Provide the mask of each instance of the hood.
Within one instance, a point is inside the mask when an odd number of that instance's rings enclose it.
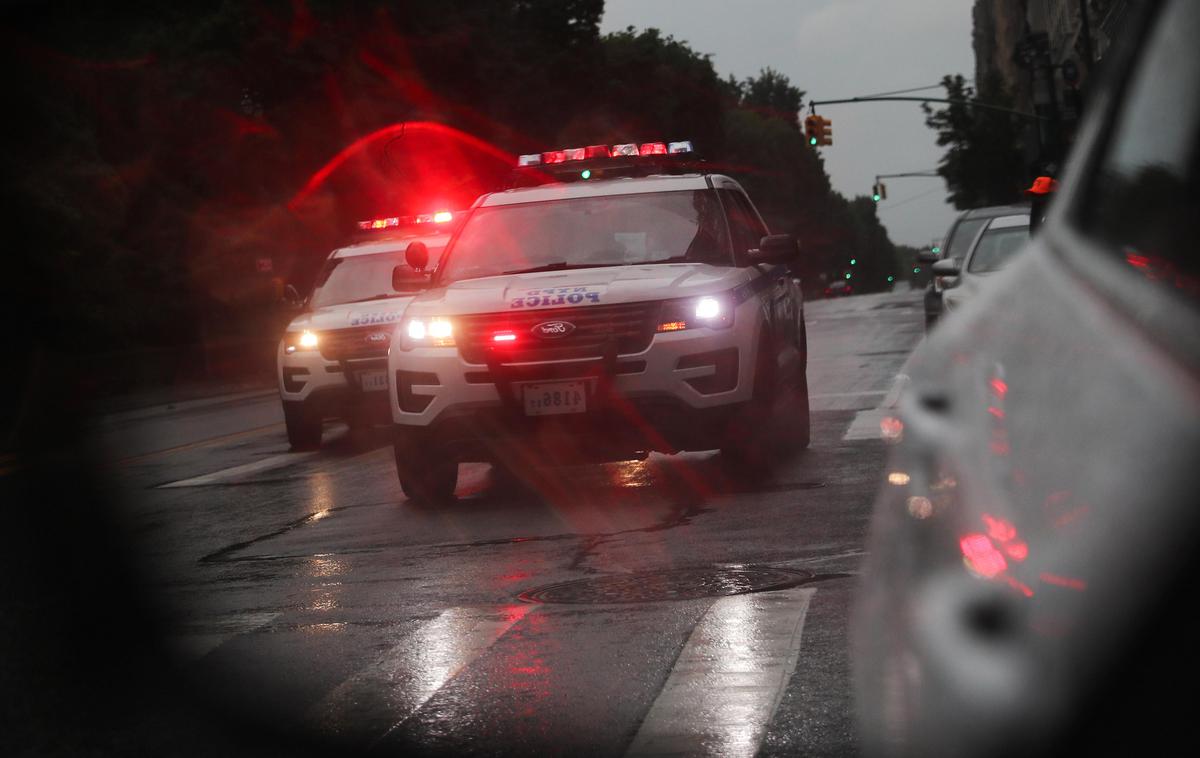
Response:
[[[420,294],[412,303],[413,312],[428,315],[457,315],[515,310],[529,310],[662,300],[717,293],[737,285],[750,277],[750,270],[691,263],[679,263],[557,271],[489,277],[461,281]]]
[[[413,296],[401,296],[388,299],[326,306],[301,314],[292,320],[288,327],[288,331],[297,331],[305,329],[328,331],[372,325],[389,325],[398,323],[409,303],[413,300]]]

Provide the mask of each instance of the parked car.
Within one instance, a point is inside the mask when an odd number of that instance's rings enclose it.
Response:
[[[874,514],[854,624],[854,663],[860,733],[869,754],[936,756],[1157,753],[1184,750],[1193,737],[1193,699],[1186,688],[1196,679],[1195,575],[1200,522],[1193,475],[1200,456],[1200,263],[1194,251],[1200,207],[1200,45],[1200,2],[1167,0],[1144,3],[1132,25],[1132,47],[1108,53],[1109,89],[1091,92],[1089,110],[1049,218],[1021,256],[918,348],[904,371],[894,415],[881,425],[894,444]]]
[[[957,217],[948,230],[945,239],[938,252],[926,252],[918,256],[918,261],[923,264],[934,264],[940,260],[961,260],[969,246],[989,219],[995,217],[1029,212],[1029,207],[1020,205],[1002,205],[977,208],[964,211]],[[925,323],[927,332],[936,324],[942,313],[942,299],[944,290],[955,283],[952,276],[935,276],[931,277],[924,296]]]
[[[941,260],[934,264],[932,270],[935,275],[954,278],[954,285],[943,292],[943,308],[946,313],[961,308],[963,304],[977,296],[985,280],[1001,270],[1023,249],[1030,237],[1030,215],[1025,213],[988,218],[962,259],[950,258]]]
[[[843,296],[847,296],[853,294],[853,288],[849,282],[844,280],[839,280],[831,283],[824,288],[824,295],[826,298]]]

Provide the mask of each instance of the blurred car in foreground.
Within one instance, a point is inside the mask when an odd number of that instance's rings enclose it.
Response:
[[[1196,680],[1194,577],[1200,524],[1192,475],[1200,453],[1200,272],[1194,250],[1200,207],[1200,46],[1200,2],[1175,1],[1145,4],[1127,48],[1106,60],[1112,88],[1095,93],[1052,213],[1025,252],[916,350],[902,377],[894,416],[882,420],[883,437],[894,444],[876,507],[854,624],[855,685],[861,736],[867,753],[893,755],[1128,754],[1191,741],[1192,697],[1175,694]]]
[[[320,447],[324,419],[331,417],[342,418],[355,428],[389,420],[386,364],[391,335],[407,303],[428,285],[429,273],[407,270],[407,275],[397,275],[409,244],[421,242],[435,262],[448,241],[453,216],[447,212],[426,217],[376,219],[359,224],[372,237],[332,251],[318,275],[313,291],[287,329],[277,350],[277,376],[289,443],[296,451]]]
[[[1023,213],[989,218],[976,236],[963,259],[947,258],[939,261],[933,265],[932,272],[939,277],[954,277],[954,285],[944,290],[942,299],[945,313],[956,310],[978,294],[985,281],[1005,267],[1030,239],[1030,214]]]
[[[957,217],[948,230],[945,239],[939,250],[922,253],[917,257],[920,264],[935,264],[941,260],[962,260],[966,251],[988,220],[995,217],[1029,212],[1029,208],[1019,205],[1004,205],[977,208],[964,211]],[[934,275],[927,286],[924,297],[925,324],[927,332],[935,325],[943,312],[943,291],[954,284],[953,276],[938,276]]]

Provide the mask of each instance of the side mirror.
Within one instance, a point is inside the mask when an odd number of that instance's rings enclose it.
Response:
[[[956,276],[960,273],[961,265],[960,261],[955,258],[947,258],[936,261],[932,265],[931,270],[934,275],[941,276]]]
[[[296,288],[291,283],[285,286],[283,293],[283,302],[289,307],[296,309],[300,309],[303,305],[303,299]]]
[[[786,234],[780,235],[770,235],[762,237],[759,248],[747,251],[747,257],[750,262],[755,264],[762,263],[773,263],[780,264],[793,262],[799,255],[799,245],[794,235]]]
[[[427,246],[422,242],[418,240],[410,243],[405,250],[405,258],[408,265],[414,271],[423,271],[428,264],[429,258],[429,254]]]
[[[925,250],[926,251],[919,252],[916,257],[917,262],[928,264],[933,264],[942,259],[941,258],[940,254]]]
[[[415,292],[427,288],[429,284],[429,277],[423,272],[414,270],[409,265],[401,264],[393,267],[392,278],[392,289],[398,292]]]

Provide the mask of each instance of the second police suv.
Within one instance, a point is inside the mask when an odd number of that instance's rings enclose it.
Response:
[[[741,186],[730,177],[703,172],[688,142],[579,147],[520,157],[513,188],[480,197],[448,244],[425,291],[408,304],[389,351],[388,372],[397,471],[404,493],[413,500],[435,502],[453,499],[459,461],[487,461],[517,475],[536,463],[629,460],[654,452],[719,449],[738,471],[757,470],[779,450],[809,445],[806,335],[801,294],[790,269],[799,252],[793,235],[771,235]],[[416,247],[406,261],[417,270],[429,265]]]

